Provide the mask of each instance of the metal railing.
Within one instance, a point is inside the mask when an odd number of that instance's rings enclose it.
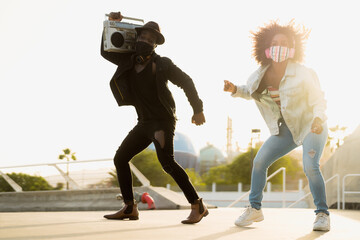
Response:
[[[55,167],[60,173],[64,177],[65,181],[69,183],[73,189],[80,189],[76,182],[72,179],[59,168],[58,165],[65,164],[74,164],[87,163],[108,161],[112,161],[114,159],[100,159],[96,160],[88,160],[68,162],[55,162],[39,164],[35,164],[12,166],[0,167],[0,174],[9,185],[17,192],[23,192],[22,188],[6,174],[1,171],[2,169],[19,168],[26,167],[49,166]],[[343,176],[342,181],[342,194],[340,192],[340,174],[336,174],[331,177],[325,181],[325,185],[326,184],[336,178],[337,180],[337,209],[341,208],[340,203],[341,205],[340,197],[342,196],[342,209],[345,209],[345,194],[360,194],[360,191],[346,191],[345,186],[345,182],[347,178],[352,177],[360,177],[360,174],[347,174]],[[285,195],[286,187],[286,168],[282,167],[267,177],[266,182],[267,182],[273,177],[282,171],[283,172],[283,176],[282,193],[283,191],[282,200],[282,207],[286,207]],[[144,186],[150,186],[150,181],[130,162],[129,162],[131,170],[142,184]],[[243,199],[250,194],[250,190],[242,195],[234,201],[226,207],[232,207]],[[309,192],[303,196],[287,207],[287,208],[291,208],[307,197],[312,193]]]
[[[330,178],[325,181],[325,185],[326,184],[332,180],[332,179],[337,178],[337,209],[340,209],[340,178],[339,174],[336,174],[334,175]],[[307,197],[312,193],[310,192],[309,192],[296,201],[288,206],[289,209]]]
[[[360,191],[345,191],[345,182],[346,178],[351,177],[360,177],[360,174],[347,174],[343,177],[342,182],[342,208],[344,211],[345,207],[345,194],[360,194]]]
[[[18,168],[27,167],[49,166],[55,167],[60,173],[62,177],[64,177],[65,181],[74,189],[80,189],[80,188],[77,183],[59,168],[58,165],[65,164],[74,164],[87,163],[96,162],[111,161],[114,159],[99,159],[97,160],[85,160],[81,161],[61,162],[57,162],[38,164],[20,165],[16,166],[12,166],[0,167],[0,169]],[[135,175],[144,187],[145,186],[150,186],[150,181],[133,165],[130,161],[129,163],[131,171],[135,174]],[[22,188],[7,175],[0,170],[0,174],[11,187],[17,192],[22,192]]]
[[[1,171],[0,170],[0,174],[4,179],[15,191],[16,192],[22,192],[22,187],[20,186],[6,174]]]
[[[269,176],[268,178],[267,176],[266,182],[276,175],[277,174],[282,171],[283,173],[283,192],[282,206],[285,207],[285,198],[286,180],[286,168],[282,167],[280,168]],[[244,198],[250,194],[250,189],[249,191],[245,193],[229,205],[226,207],[232,207]]]

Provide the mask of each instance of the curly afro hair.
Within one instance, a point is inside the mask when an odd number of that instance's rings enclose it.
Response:
[[[258,63],[263,66],[270,64],[272,60],[267,58],[265,54],[265,50],[270,47],[271,42],[273,38],[276,34],[283,34],[288,37],[290,43],[295,43],[295,46],[290,46],[295,48],[295,55],[292,60],[296,62],[302,62],[304,55],[304,44],[309,35],[311,31],[303,26],[295,26],[293,19],[286,25],[281,25],[276,21],[271,21],[268,25],[267,23],[264,27],[260,27],[259,31],[255,32],[251,32],[254,45],[253,46],[253,55]]]

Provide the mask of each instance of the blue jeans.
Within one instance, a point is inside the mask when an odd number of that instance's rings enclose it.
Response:
[[[297,147],[293,140],[292,135],[285,123],[282,123],[279,128],[279,135],[274,135],[267,139],[258,152],[254,160],[253,164],[251,184],[251,190],[249,198],[250,203],[253,208],[260,209],[263,196],[263,191],[265,187],[268,169],[271,164]],[[317,208],[315,213],[323,212],[329,214],[326,200],[325,185],[324,180],[319,167],[319,161],[327,139],[328,132],[327,125],[324,124],[322,134],[309,133],[305,138],[303,142],[303,168],[309,182],[311,192],[314,199],[314,203]]]

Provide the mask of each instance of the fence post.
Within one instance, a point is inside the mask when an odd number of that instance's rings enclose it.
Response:
[[[238,184],[238,192],[242,192],[242,183],[240,181]]]
[[[267,187],[266,192],[271,192],[271,185],[272,187],[271,182],[267,182],[267,186],[266,189]]]
[[[283,198],[282,207],[285,208],[286,206],[285,194],[286,190],[286,172],[285,168],[282,168],[283,172]]]
[[[301,179],[299,179],[299,186],[298,184],[299,193],[303,188],[303,180]]]
[[[212,183],[212,192],[216,192],[216,183],[214,183],[216,182]]]

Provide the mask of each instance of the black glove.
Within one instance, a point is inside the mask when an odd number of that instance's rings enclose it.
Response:
[[[120,12],[111,12],[109,15],[109,19],[117,20],[121,21],[123,17]]]

